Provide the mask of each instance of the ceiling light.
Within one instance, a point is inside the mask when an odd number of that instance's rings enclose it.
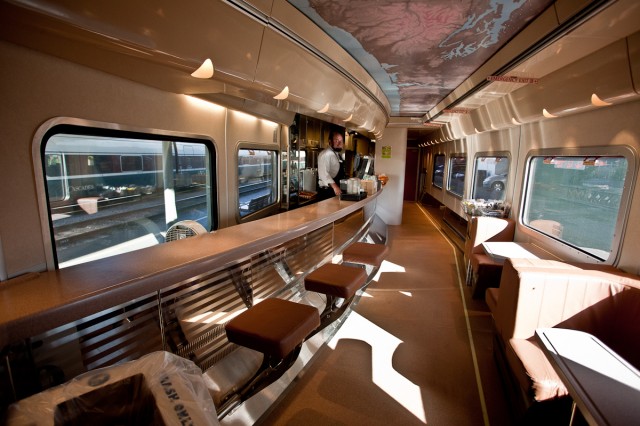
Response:
[[[289,90],[288,86],[285,86],[283,90],[277,95],[273,97],[274,99],[279,100],[283,100],[287,98],[289,94]]]
[[[353,116],[353,114],[350,114],[349,117],[348,117],[342,121],[347,122],[351,120],[352,120]]]
[[[547,118],[556,118],[557,116],[550,113],[545,109],[543,109],[543,116]]]
[[[212,77],[214,73],[214,69],[211,59],[207,58],[198,69],[191,74],[192,77],[203,79],[208,79]]]
[[[592,105],[597,106],[608,106],[612,104],[601,100],[594,92],[591,97],[591,101]]]
[[[326,113],[329,109],[329,103],[327,103],[323,108],[317,111],[319,113]]]
[[[516,125],[519,125],[522,124],[513,117],[512,118],[512,123]]]

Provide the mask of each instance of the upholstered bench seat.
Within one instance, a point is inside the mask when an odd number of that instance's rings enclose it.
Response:
[[[476,271],[472,281],[472,297],[478,299],[483,299],[488,288],[499,287],[503,264],[494,260],[489,255],[474,253],[470,260],[472,271]]]
[[[360,242],[353,243],[343,251],[343,262],[356,263],[375,266],[380,266],[385,257],[388,253],[389,249],[386,245],[380,244],[372,244]]]
[[[305,277],[305,287],[307,290],[342,298],[347,299],[353,296],[365,284],[367,276],[364,269],[335,264],[327,263],[314,271]]]
[[[276,298],[269,298],[255,305],[230,321],[225,327],[228,340],[239,345],[258,351],[275,358],[283,358],[304,341],[308,335],[320,325],[319,313],[315,307]]]

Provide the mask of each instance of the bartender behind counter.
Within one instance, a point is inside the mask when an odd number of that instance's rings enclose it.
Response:
[[[344,137],[342,133],[333,129],[329,134],[328,145],[318,156],[318,176],[319,180],[318,195],[318,201],[341,195],[340,182],[341,179],[346,179],[346,174],[344,170],[343,160],[340,154],[344,146]]]

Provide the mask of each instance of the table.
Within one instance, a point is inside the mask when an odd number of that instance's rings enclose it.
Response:
[[[555,256],[532,243],[508,242],[483,242],[482,245],[485,252],[495,261],[502,264],[508,258],[530,258],[551,259],[555,258]]]
[[[577,330],[554,328],[542,328],[535,331],[535,335],[549,361],[567,388],[574,402],[574,413],[577,406],[590,425],[628,425],[640,423],[640,372],[593,335]]]

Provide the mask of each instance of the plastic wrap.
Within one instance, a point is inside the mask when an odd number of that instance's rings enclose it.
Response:
[[[214,404],[204,382],[201,370],[192,362],[167,352],[154,352],[137,360],[110,367],[93,370],[78,376],[65,384],[47,390],[13,404],[9,407],[7,425],[89,425],[93,426],[108,425],[219,425]]]

